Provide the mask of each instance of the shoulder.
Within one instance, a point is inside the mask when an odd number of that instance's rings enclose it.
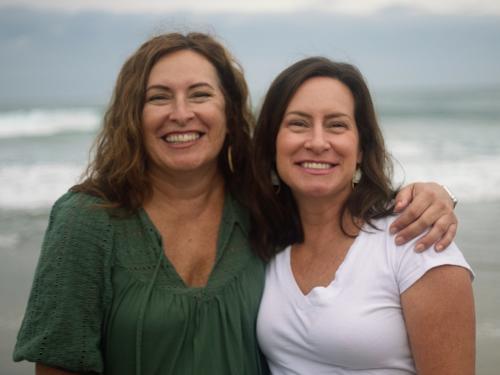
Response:
[[[381,238],[385,248],[387,258],[392,268],[401,293],[407,289],[422,277],[426,273],[430,270],[440,266],[448,265],[461,267],[467,269],[473,275],[471,268],[456,243],[452,242],[448,248],[443,251],[438,252],[432,247],[422,252],[416,252],[415,249],[416,244],[421,237],[425,235],[425,232],[415,238],[404,244],[399,246],[395,244],[394,235],[390,234],[389,228],[392,223],[399,216],[395,215],[373,221],[380,230],[379,237]]]
[[[393,247],[394,241],[394,235],[390,234],[389,228],[392,223],[398,217],[395,215],[391,215],[385,217],[371,220],[369,224],[365,223],[358,235],[357,242],[363,244],[363,247],[375,248],[382,250],[391,251],[395,245]]]
[[[101,226],[104,224],[110,224],[110,216],[108,210],[102,206],[104,202],[103,200],[85,193],[73,192],[69,191],[63,195],[56,201],[52,207],[49,220],[49,229],[54,225],[61,225],[66,226],[70,224],[84,224],[91,227]]]
[[[80,263],[85,259],[95,261],[103,257],[108,258],[111,252],[113,231],[113,226],[107,210],[99,205],[102,201],[95,197],[82,193],[68,192],[59,198],[54,204],[51,211],[47,228],[42,246],[42,252],[40,258],[40,263],[53,262],[64,254],[70,259],[78,259]],[[75,261],[73,267],[79,267]]]
[[[90,214],[94,213],[95,214],[102,213],[106,210],[100,206],[105,202],[99,198],[85,193],[68,191],[63,195],[55,202],[53,206],[53,210],[59,211],[72,210],[77,210],[82,213],[87,212]]]

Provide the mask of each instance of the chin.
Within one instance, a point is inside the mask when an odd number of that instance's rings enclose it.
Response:
[[[346,200],[350,193],[350,187],[338,188],[334,188],[331,186],[310,186],[308,187],[304,187],[300,189],[297,189],[297,194],[305,198],[321,199],[325,199],[329,198],[333,200],[341,199]],[[296,194],[294,191],[294,195]]]
[[[307,188],[309,189],[305,189],[298,191],[294,191],[294,195],[298,195],[302,196],[306,198],[324,198],[332,195],[331,191],[327,189],[321,188]]]

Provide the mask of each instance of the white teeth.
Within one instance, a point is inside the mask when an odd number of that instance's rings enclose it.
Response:
[[[330,163],[318,162],[305,162],[301,163],[301,165],[302,167],[310,169],[327,169],[331,167],[332,166]]]
[[[169,135],[164,138],[166,142],[171,143],[179,143],[188,142],[196,140],[200,138],[200,134],[195,132],[191,132],[189,133],[181,133],[173,134]]]

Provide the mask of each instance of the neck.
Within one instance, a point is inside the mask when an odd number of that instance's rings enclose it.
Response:
[[[306,200],[298,200],[297,204],[304,232],[304,241],[303,246],[319,250],[325,247],[327,248],[331,247],[332,241],[337,242],[342,239],[350,238],[347,234],[342,231],[341,226],[349,235],[356,235],[359,231],[352,221],[352,216],[347,210],[341,218],[341,210],[346,200],[331,200],[308,199]]]
[[[165,173],[150,173],[149,176],[152,187],[152,193],[150,198],[145,202],[144,206],[148,211],[157,210],[174,213],[178,215],[184,212],[194,217],[212,205],[221,205],[224,200],[224,179],[218,171],[212,172],[208,171],[205,173],[192,173],[178,174],[166,176]]]

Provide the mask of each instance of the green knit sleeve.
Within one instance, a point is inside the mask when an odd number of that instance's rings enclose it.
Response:
[[[80,373],[102,373],[103,369],[102,343],[104,321],[111,298],[111,253],[113,231],[109,216],[105,210],[96,206],[96,199],[84,194],[76,193],[67,193],[56,202],[51,212],[49,223],[44,239],[25,315],[19,332],[13,357],[15,361],[27,360]]]

